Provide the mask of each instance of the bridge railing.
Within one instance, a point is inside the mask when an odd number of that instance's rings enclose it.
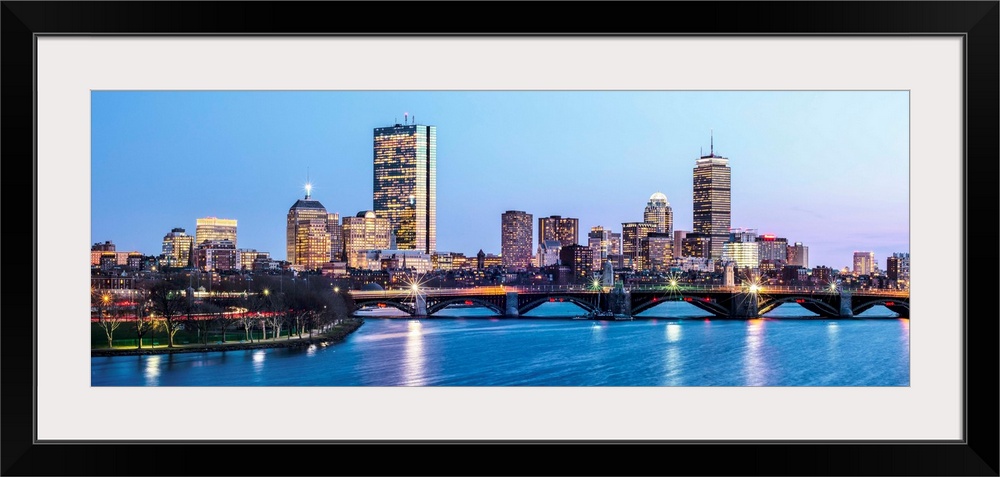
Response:
[[[380,298],[395,299],[405,297],[413,297],[417,294],[425,296],[467,296],[502,295],[508,292],[529,293],[605,293],[609,291],[609,287],[603,287],[599,290],[589,285],[535,285],[533,286],[489,286],[458,288],[421,288],[415,291],[409,289],[370,291],[349,291],[350,295],[356,299],[375,299]],[[676,286],[643,284],[625,285],[624,289],[633,292],[717,293],[722,292],[735,293],[747,290],[745,286],[701,285],[691,285],[681,284]],[[815,295],[839,293],[824,287],[792,286],[776,286],[762,285],[758,293],[805,293]],[[909,292],[902,290],[889,290],[866,289],[862,290],[847,290],[851,295],[859,296],[909,297]]]

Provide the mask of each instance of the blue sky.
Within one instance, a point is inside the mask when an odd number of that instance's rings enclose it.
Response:
[[[909,103],[908,92],[598,91],[149,91],[96,91],[92,93],[91,243],[111,240],[121,249],[159,255],[162,237],[176,226],[193,234],[197,217],[237,218],[239,247],[268,251],[276,259],[285,259],[285,222],[288,209],[303,194],[307,176],[313,185],[313,198],[343,216],[372,208],[372,129],[401,122],[406,112],[419,123],[437,126],[438,204],[438,247],[439,251],[500,253],[500,215],[507,210],[524,210],[538,217],[557,215],[580,218],[581,240],[595,224],[620,231],[622,222],[640,221],[650,194],[663,191],[672,206],[676,230],[691,230],[692,169],[699,153],[709,151],[710,131],[714,131],[715,154],[729,158],[732,175],[732,225],[774,234],[809,246],[810,266],[847,267],[855,250],[874,251],[881,267],[892,252],[909,252]]]

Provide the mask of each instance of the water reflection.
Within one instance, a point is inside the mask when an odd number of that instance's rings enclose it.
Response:
[[[753,319],[747,321],[747,329],[745,341],[744,372],[746,379],[746,385],[753,386],[759,386],[766,385],[766,364],[764,358],[762,349],[764,340],[764,319]]]
[[[147,386],[155,386],[159,385],[161,355],[152,355],[147,358],[144,372],[145,382]]]
[[[684,386],[682,370],[683,364],[682,356],[680,351],[676,346],[671,346],[666,349],[665,358],[665,372],[663,384],[669,386]]]
[[[410,320],[408,324],[408,331],[405,344],[404,379],[404,384],[410,386],[420,386],[425,385],[425,361],[422,325],[419,320]]]
[[[681,338],[681,327],[679,323],[668,323],[666,327],[666,338],[668,343],[674,343],[678,342]]]
[[[253,366],[253,370],[255,374],[260,374],[263,369],[266,353],[264,350],[258,350],[253,353],[252,358]]]

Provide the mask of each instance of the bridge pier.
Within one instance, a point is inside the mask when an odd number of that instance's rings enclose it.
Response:
[[[853,310],[851,293],[846,290],[841,290],[840,294],[839,313],[839,318],[853,318]]]
[[[736,293],[730,301],[731,302],[730,311],[730,318],[739,319],[753,319],[759,317],[759,306],[758,295],[755,293]]]
[[[514,317],[519,317],[518,306],[518,292],[506,292],[505,303],[505,316]]]
[[[612,312],[615,316],[631,317],[631,294],[622,287],[617,286],[609,293],[608,302],[608,310]]]
[[[419,317],[423,317],[428,316],[426,300],[426,296],[418,293],[415,298],[415,316]]]

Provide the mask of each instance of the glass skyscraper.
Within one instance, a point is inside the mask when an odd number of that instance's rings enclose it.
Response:
[[[731,173],[727,158],[714,155],[714,141],[710,154],[697,159],[693,174],[693,232],[707,236],[709,243],[709,255],[712,260],[718,260],[722,258],[724,244],[728,241],[731,224]]]
[[[418,250],[432,254],[436,248],[436,127],[416,124],[398,124],[374,129],[373,164],[374,173],[373,192],[373,208],[376,216],[388,218],[396,238],[396,248],[402,250]]]

